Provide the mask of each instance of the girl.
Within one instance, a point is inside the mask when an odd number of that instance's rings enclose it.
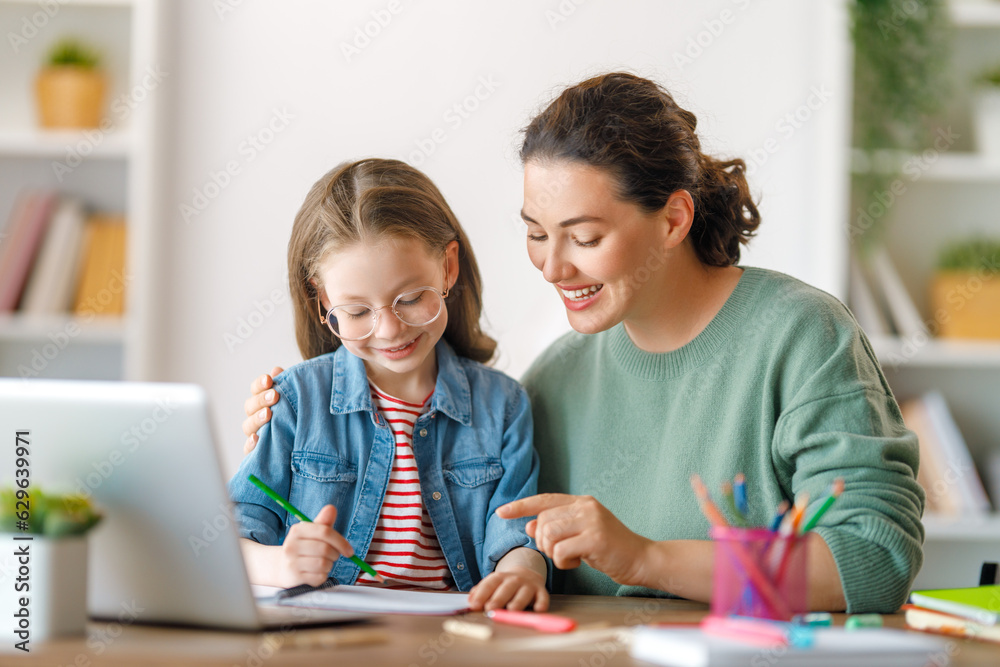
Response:
[[[399,161],[370,159],[336,167],[313,186],[296,217],[288,250],[289,281],[294,306],[297,338],[304,361],[275,378],[274,383],[286,400],[276,407],[252,455],[245,459],[229,486],[241,524],[242,546],[252,582],[288,587],[304,583],[317,585],[333,575],[340,583],[377,584],[346,558],[356,553],[374,567],[390,586],[469,590],[472,608],[547,608],[546,563],[525,534],[523,520],[505,521],[495,515],[496,507],[536,492],[538,465],[532,442],[532,419],[526,393],[514,380],[481,364],[492,357],[497,344],[480,330],[481,293],[478,266],[461,226],[436,187],[423,173]],[[315,521],[297,522],[247,480],[253,473]]]
[[[921,563],[923,493],[915,478],[918,460],[916,436],[905,429],[896,403],[865,336],[845,306],[831,296],[781,273],[739,265],[740,249],[755,233],[761,218],[750,195],[742,160],[720,161],[702,153],[694,117],[656,83],[628,73],[608,73],[567,88],[527,126],[521,151],[524,168],[524,217],[529,258],[553,289],[574,330],[545,350],[523,378],[532,402],[541,466],[540,489],[551,493],[513,502],[497,511],[506,518],[538,516],[526,528],[557,569],[552,590],[562,593],[673,595],[708,602],[711,594],[713,549],[688,478],[695,472],[714,484],[745,472],[752,524],[766,525],[780,500],[808,494],[813,513],[839,476],[847,488],[808,537],[809,604],[812,609],[892,612],[904,602]],[[281,403],[265,377],[254,388],[244,428],[248,436]]]

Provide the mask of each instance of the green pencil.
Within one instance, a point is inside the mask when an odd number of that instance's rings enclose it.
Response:
[[[262,481],[254,475],[250,474],[248,479],[284,509],[292,514],[304,522],[312,522],[312,520],[270,488]],[[356,556],[353,555],[348,558],[367,573],[380,582],[384,582],[384,578],[368,564]]]
[[[845,484],[843,478],[838,478],[833,481],[831,496],[830,494],[805,525],[802,529],[803,534],[813,529],[820,519],[833,504],[843,491]]]

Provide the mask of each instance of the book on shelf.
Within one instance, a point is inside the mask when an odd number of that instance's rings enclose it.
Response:
[[[920,454],[920,464],[918,470],[918,481],[926,492],[926,512],[951,516],[981,516],[990,512],[991,504],[968,448],[942,394],[937,391],[930,391],[918,397],[900,402],[900,409],[906,426],[917,435]]]
[[[125,222],[123,216],[109,215],[93,215],[85,222],[85,238],[81,274],[74,304],[74,312],[78,314],[92,313],[100,316],[121,315],[124,309],[124,278],[126,239]]]
[[[0,313],[15,312],[31,317],[65,313],[108,315],[121,315],[124,309],[126,236],[124,217],[120,215],[88,215],[82,201],[75,197],[60,195],[53,191],[24,190],[16,198],[5,227],[0,228]]]
[[[928,329],[896,269],[885,247],[880,247],[872,253],[870,261],[873,284],[876,285],[887,313],[897,334],[906,338],[929,337]]]
[[[1000,451],[994,450],[987,456],[985,473],[989,496],[994,500],[994,504],[1000,509]]]
[[[929,331],[886,249],[881,247],[863,255],[858,252],[853,253],[850,269],[850,307],[862,329],[870,336],[898,336],[912,339],[922,336],[929,337]]]
[[[13,311],[17,308],[37,254],[45,236],[56,197],[55,192],[45,191],[27,191],[20,194],[12,210],[11,216],[4,230],[5,234],[3,241],[0,245],[0,313]]]
[[[905,613],[905,619],[908,627],[918,630],[1000,643],[1000,625],[990,624],[984,624],[968,618],[918,606],[913,604],[907,604],[902,607]]]
[[[43,315],[69,312],[73,301],[73,293],[78,281],[82,254],[80,248],[84,232],[85,212],[82,201],[74,197],[60,199],[53,215],[49,230],[44,241],[22,299],[20,311],[28,315]]]
[[[878,336],[887,336],[894,333],[870,285],[870,280],[861,259],[856,253],[852,253],[850,265],[850,278],[849,289],[851,309],[860,327],[869,337]]]

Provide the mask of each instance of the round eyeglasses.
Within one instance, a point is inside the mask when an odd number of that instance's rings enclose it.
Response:
[[[325,323],[336,336],[343,340],[361,340],[370,336],[377,328],[380,311],[385,308],[389,308],[401,322],[410,326],[424,326],[433,322],[439,317],[444,308],[444,300],[449,292],[442,292],[433,287],[425,286],[402,293],[395,298],[392,304],[376,308],[368,304],[361,303],[340,305],[331,307],[324,316],[321,303],[318,299],[318,311],[321,322]]]

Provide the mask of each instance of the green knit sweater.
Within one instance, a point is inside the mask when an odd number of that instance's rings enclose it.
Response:
[[[778,272],[746,267],[734,291],[706,329],[684,347],[668,353],[647,353],[634,346],[622,325],[595,335],[567,334],[546,350],[527,372],[523,381],[532,399],[536,444],[541,460],[540,491],[592,495],[634,531],[653,540],[707,539],[708,522],[699,510],[688,479],[698,472],[718,499],[719,484],[741,471],[746,475],[751,520],[756,526],[768,523],[780,501],[807,491],[811,500],[806,517],[816,510],[838,475],[846,480],[846,489],[815,529],[832,549],[850,612],[891,612],[901,605],[922,562],[924,494],[915,480],[919,454],[916,437],[904,427],[897,405],[867,340],[846,307],[830,295]],[[556,592],[614,595],[657,594],[651,591],[618,585],[602,573],[585,565],[556,577]]]

